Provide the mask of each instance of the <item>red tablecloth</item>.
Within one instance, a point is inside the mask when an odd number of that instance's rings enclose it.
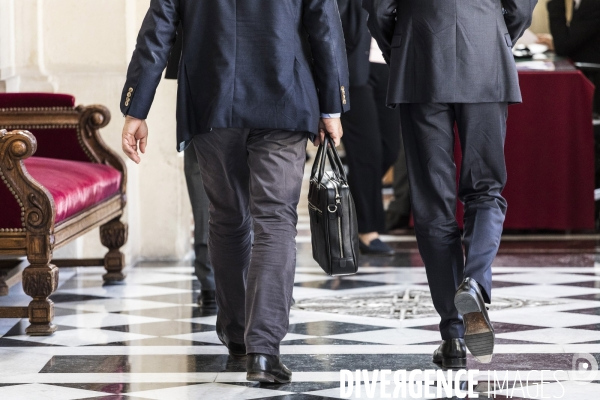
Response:
[[[594,196],[594,142],[591,115],[594,86],[580,71],[567,71],[520,71],[519,75],[523,104],[509,106],[509,112],[505,150],[508,178],[508,182],[503,194],[509,204],[504,228],[509,229],[594,230],[595,211]],[[460,165],[460,151],[458,147],[455,161]],[[462,226],[462,204],[457,215]]]

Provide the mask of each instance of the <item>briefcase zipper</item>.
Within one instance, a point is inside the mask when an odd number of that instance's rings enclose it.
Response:
[[[340,248],[341,258],[345,258],[344,253],[344,249],[342,236],[341,219],[340,213],[339,210],[341,206],[340,196],[339,195],[337,185],[335,186],[336,196],[336,208],[338,224],[338,229]]]
[[[312,210],[321,214],[322,214],[322,211],[309,202],[308,204],[310,209],[312,209]]]

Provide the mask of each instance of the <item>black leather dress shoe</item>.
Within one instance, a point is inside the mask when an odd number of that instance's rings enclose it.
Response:
[[[474,279],[466,278],[457,290],[454,301],[458,312],[463,316],[463,320],[465,327],[465,343],[470,352],[479,362],[488,363],[492,360],[495,336],[492,324],[489,318],[483,297],[478,283]]]
[[[433,352],[433,362],[445,368],[457,369],[466,368],[467,365],[466,350],[464,339],[460,338],[454,338],[456,339],[443,340],[441,345]]]
[[[199,296],[198,297],[197,302],[200,307],[204,309],[216,309],[217,307],[216,298],[216,294],[215,290],[202,290]]]
[[[235,358],[242,358],[246,356],[246,348],[245,344],[236,343],[229,340],[225,333],[222,330],[217,321],[217,326],[216,331],[219,339],[228,349],[231,356]]]
[[[247,363],[247,380],[265,383],[288,383],[291,381],[292,373],[281,361],[279,356],[256,353],[248,354]]]
[[[383,255],[394,255],[395,253],[393,249],[379,239],[374,239],[367,245],[359,239],[359,248],[362,254]]]

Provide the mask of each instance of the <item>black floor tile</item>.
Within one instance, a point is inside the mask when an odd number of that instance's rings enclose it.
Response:
[[[173,321],[164,321],[162,322],[157,322],[131,325],[113,326],[101,328],[101,329],[122,332],[131,332],[141,334],[156,336],[168,336],[200,332],[215,331],[215,325],[206,325],[187,322]]]
[[[54,303],[71,302],[82,302],[88,300],[107,299],[108,297],[85,295],[65,293],[60,293],[60,291],[51,295],[50,298]]]
[[[26,329],[30,324],[28,319],[22,319],[9,330],[2,338],[7,338],[13,336],[17,336],[26,335]],[[61,325],[57,325],[57,331],[62,331],[71,330],[77,328]],[[24,342],[19,340],[18,340],[18,342]]]
[[[356,289],[357,288],[373,287],[391,285],[396,285],[399,283],[393,283],[375,282],[355,280],[351,280],[340,278],[335,278],[330,280],[302,282],[296,283],[293,286],[300,287],[315,288],[319,289],[338,290]]]
[[[582,329],[596,331],[600,331],[600,324],[587,324],[589,325],[570,326],[569,327],[569,328],[576,329]]]
[[[580,295],[575,296],[561,297],[561,299],[572,299],[589,300],[593,300],[600,301],[600,293],[598,293],[594,294]]]
[[[304,393],[298,393],[296,394],[282,395],[278,396],[268,397],[257,398],[256,400],[328,400],[339,399],[335,397],[326,397],[317,395],[313,395]]]
[[[240,382],[226,383],[237,386],[243,386],[270,390],[294,392],[298,393],[322,390],[340,387],[340,381],[333,381],[331,382],[293,382],[285,384],[268,384],[253,382]]]
[[[500,276],[499,280],[493,280],[492,283],[492,288],[495,289],[508,287],[512,287],[530,285],[529,283],[522,283],[512,282],[502,281]]]
[[[54,383],[50,385],[56,386],[109,393],[115,395],[120,395],[134,392],[143,391],[186,386],[191,385],[196,385],[201,384],[196,382],[181,382],[177,383],[171,382],[138,382],[130,383],[116,382],[114,383]]]
[[[282,342],[282,346],[301,345],[373,345],[373,343],[365,342],[360,342],[347,340],[326,338],[322,337],[316,337],[318,338],[299,339]]]
[[[557,285],[566,286],[573,286],[578,287],[595,288],[600,289],[600,281],[594,280],[592,281],[586,281],[570,283],[562,283]]]
[[[191,291],[188,293],[181,293],[161,295],[151,296],[141,296],[136,299],[169,303],[180,305],[195,304],[199,294]],[[149,286],[148,284],[144,286]]]
[[[389,329],[389,327],[376,326],[332,321],[318,321],[314,322],[300,323],[290,325],[288,331],[290,333],[318,336],[327,336],[348,333],[371,331],[385,329]]]
[[[226,355],[138,355],[131,357],[122,355],[106,356],[54,356],[42,369],[39,373],[125,373],[134,371],[140,373],[212,372],[246,372],[246,359],[237,360]],[[351,367],[353,369],[389,369],[393,370],[402,369],[408,370],[429,368],[436,367],[431,362],[431,355],[413,354],[357,354],[305,355],[282,355],[282,361],[293,371],[337,371]]]
[[[585,308],[576,310],[562,311],[565,313],[575,313],[580,314],[593,315],[600,316],[600,307],[597,307],[593,308]]]
[[[492,322],[494,328],[495,334],[505,333],[526,331],[538,329],[544,329],[544,327],[525,325],[497,322]],[[412,329],[417,329],[433,331],[439,331],[439,327],[436,323],[436,325],[418,326],[408,328]]]
[[[206,343],[202,342],[185,340],[168,338],[164,337],[157,337],[155,338],[151,338],[127,341],[107,343],[108,344],[95,344],[89,346],[219,346],[214,343]]]

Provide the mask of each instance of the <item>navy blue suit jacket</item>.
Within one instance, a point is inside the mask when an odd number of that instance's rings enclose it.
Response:
[[[214,128],[266,128],[295,130],[317,133],[320,113],[340,113],[349,110],[348,71],[343,32],[336,0],[152,0],[138,36],[137,45],[132,57],[121,99],[121,109],[124,114],[143,119],[147,117],[158,84],[167,63],[180,21],[183,32],[183,49],[179,67],[177,115],[178,151],[196,134],[205,133]]]

